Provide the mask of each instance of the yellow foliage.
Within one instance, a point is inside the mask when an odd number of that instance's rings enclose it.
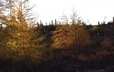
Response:
[[[54,36],[53,37],[53,42],[54,40],[53,46],[56,48],[69,48],[71,44],[69,43],[71,42],[69,38],[69,27],[66,25],[62,25],[64,26],[59,26],[55,29],[57,30],[53,32]]]
[[[85,46],[89,46],[90,42],[89,36],[88,32],[83,28],[85,27],[77,27],[77,29],[75,24],[69,25],[65,24],[67,25],[62,25],[57,27],[55,31],[52,33],[54,34],[53,39],[53,47],[58,48],[73,48],[74,46],[74,44],[78,46],[85,47]]]

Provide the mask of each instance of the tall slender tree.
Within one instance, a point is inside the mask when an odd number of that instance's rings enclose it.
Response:
[[[9,35],[8,38],[9,38],[6,45],[11,48],[17,49],[21,48],[24,49],[29,47],[30,46],[29,39],[30,41],[31,37],[34,37],[31,35],[35,35],[30,33],[32,33],[31,29],[33,28],[32,24],[34,24],[33,18],[29,16],[31,15],[30,12],[32,8],[30,6],[29,8],[28,1],[29,0],[5,0],[6,5],[7,3],[6,7],[9,7],[7,8],[10,12],[9,11],[9,15],[1,14],[0,19],[1,17],[1,21],[5,23],[6,27],[5,29],[7,30]],[[12,5],[13,3],[13,7]]]

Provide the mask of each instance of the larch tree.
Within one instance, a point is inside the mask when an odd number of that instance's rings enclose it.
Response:
[[[10,37],[8,41],[7,40],[7,45],[10,46],[12,47],[10,48],[16,48],[21,46],[19,45],[22,45],[24,49],[25,44],[24,43],[26,39],[22,39],[22,38],[26,37],[24,36],[28,34],[24,34],[26,33],[24,32],[28,30],[27,23],[25,20],[25,18],[23,10],[24,10],[22,6],[23,5],[27,2],[26,0],[26,2],[21,0],[5,0],[5,3],[8,4],[4,7],[8,7],[5,9],[9,10],[8,15],[3,15],[6,13],[2,14],[1,19],[5,24],[6,26],[5,30],[6,29],[7,29],[9,36]]]
[[[31,14],[32,16],[31,11],[33,7],[29,7],[28,2],[28,0],[4,0],[6,1],[2,0],[3,1],[5,2],[5,10],[2,10],[0,14],[0,18],[1,22],[5,24],[6,26],[5,28],[4,26],[4,31],[7,32],[7,35],[3,36],[5,37],[5,43],[4,45],[11,49],[15,51],[20,51],[22,55],[23,54],[31,51],[33,54],[33,50],[35,54],[36,50],[34,50],[35,46],[37,49],[38,45],[36,42],[37,38],[38,37],[34,34],[36,34],[35,31],[36,31],[34,26],[35,22],[35,17],[31,16]],[[7,9],[9,12],[8,11],[6,15],[6,13]],[[36,55],[38,55],[37,53]]]
[[[70,32],[70,38],[72,41],[72,47],[75,48],[77,47],[77,32],[76,31],[79,25],[81,25],[80,21],[81,23],[81,21],[78,16],[78,15],[75,10],[74,8],[72,11],[71,17],[70,15],[71,19]]]
[[[56,48],[64,48],[68,49],[69,48],[73,48],[74,46],[75,37],[74,39],[75,36],[75,29],[76,25],[75,24],[76,22],[75,17],[77,16],[73,16],[77,14],[75,14],[74,13],[71,19],[72,19],[72,24],[70,24],[72,25],[68,24],[68,20],[67,16],[63,14],[62,18],[61,16],[62,23],[61,21],[62,25],[57,26],[56,30],[53,32],[54,35],[52,39],[53,39],[53,46]]]
[[[69,25],[67,24],[65,25],[59,25],[59,26],[55,28],[57,29],[53,32],[53,36],[54,35],[52,39],[53,39],[53,47],[58,48],[66,49],[65,48],[67,49],[71,47],[71,41],[69,37]]]
[[[55,30],[54,32],[53,30],[53,37],[52,38],[53,42],[52,47],[57,48],[66,49],[64,48],[68,49],[70,46],[71,45],[67,43],[71,42],[69,40],[69,36],[68,38],[69,34],[69,29],[68,20],[67,16],[63,14],[61,17],[61,21],[62,25],[57,25],[56,29]]]
[[[84,23],[83,23],[81,18],[77,15],[76,10],[75,12],[74,8],[71,16],[72,23],[71,21],[71,25],[70,28],[71,26],[70,30],[71,38],[74,43],[73,46],[74,44],[74,48],[81,47],[85,47],[89,46],[90,42],[90,41],[89,37],[90,39],[89,34],[85,28],[83,24],[86,24]]]

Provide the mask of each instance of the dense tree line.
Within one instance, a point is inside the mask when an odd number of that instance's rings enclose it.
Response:
[[[27,68],[29,68],[29,66],[30,64],[33,69],[28,69],[30,70],[34,72],[36,70],[37,72],[37,68],[35,67],[33,67],[38,64],[39,64],[39,68],[44,64],[50,64],[46,62],[50,61],[55,63],[59,65],[59,63],[61,60],[71,60],[75,62],[82,62],[95,63],[93,62],[108,60],[112,62],[114,60],[112,59],[114,52],[114,40],[113,42],[114,36],[114,22],[108,22],[107,24],[103,23],[98,23],[98,25],[88,25],[80,20],[79,16],[78,18],[75,12],[74,11],[71,18],[71,22],[68,22],[66,15],[65,17],[64,15],[62,19],[65,21],[61,22],[58,22],[55,18],[55,21],[50,21],[52,22],[48,25],[46,24],[45,26],[40,20],[40,23],[35,23],[35,18],[32,18],[30,14],[28,13],[30,12],[32,8],[27,5],[28,0],[23,0],[23,2],[19,0],[0,0],[0,1],[6,3],[2,6],[6,9],[5,10],[3,9],[0,10],[0,25],[1,23],[0,32],[0,62],[1,62],[0,66],[2,67],[3,63],[5,62],[7,66],[8,63],[15,64],[15,62],[18,67],[18,63],[21,63],[25,65],[27,64]],[[9,15],[5,15],[5,11],[8,10],[9,10]],[[4,72],[5,68],[3,68],[2,72]],[[12,69],[14,69],[14,72],[15,72],[15,70],[12,65]],[[34,66],[32,67],[31,62]],[[52,64],[52,65],[53,66],[55,64]],[[65,61],[63,61],[64,64]],[[28,70],[24,71],[26,72]],[[6,25],[4,26],[1,25]]]
[[[23,28],[20,26],[19,26],[18,22],[15,21],[15,19],[8,21],[8,25],[11,21],[11,24],[6,26],[7,27],[1,27],[0,33],[0,37],[1,53],[5,53],[4,51],[9,51],[7,52],[6,53],[10,52],[10,50],[16,52],[18,52],[14,54],[22,55],[27,54],[25,53],[32,54],[33,52],[33,54],[37,59],[37,55],[39,58],[40,53],[44,52],[44,56],[48,57],[51,53],[50,54],[50,50],[60,50],[64,51],[60,53],[62,53],[66,52],[67,55],[67,49],[69,53],[70,50],[71,52],[71,56],[72,54],[77,52],[77,54],[82,53],[91,55],[92,54],[97,54],[97,52],[104,52],[104,51],[110,54],[111,53],[112,53],[114,48],[113,47],[113,31],[114,31],[113,27],[114,27],[113,23],[110,23],[98,25],[86,25],[85,23],[81,22],[79,23],[78,21],[76,24],[70,23],[72,24],[66,24],[48,25],[39,25],[34,27],[30,27],[25,25],[25,28]],[[72,52],[73,49],[74,52]],[[4,54],[0,54],[2,55]],[[9,53],[8,55],[10,55]],[[65,56],[67,56],[66,54]],[[30,50],[30,53],[29,52]],[[34,54],[35,53],[37,54]]]

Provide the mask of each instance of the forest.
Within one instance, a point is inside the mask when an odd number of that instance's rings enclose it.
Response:
[[[68,22],[66,16],[62,16],[63,22],[60,22],[55,19],[54,21],[51,21],[49,25],[37,22],[36,23],[37,18],[32,15],[31,11],[33,7],[29,7],[28,2],[28,0],[22,0],[24,1],[18,0],[0,0],[0,51],[0,72],[113,72],[114,70],[114,18],[112,18],[112,21],[107,23],[103,22],[102,23],[98,22],[98,24],[94,25],[89,25],[84,22],[77,16],[76,12],[73,12],[71,19],[71,22]]]

